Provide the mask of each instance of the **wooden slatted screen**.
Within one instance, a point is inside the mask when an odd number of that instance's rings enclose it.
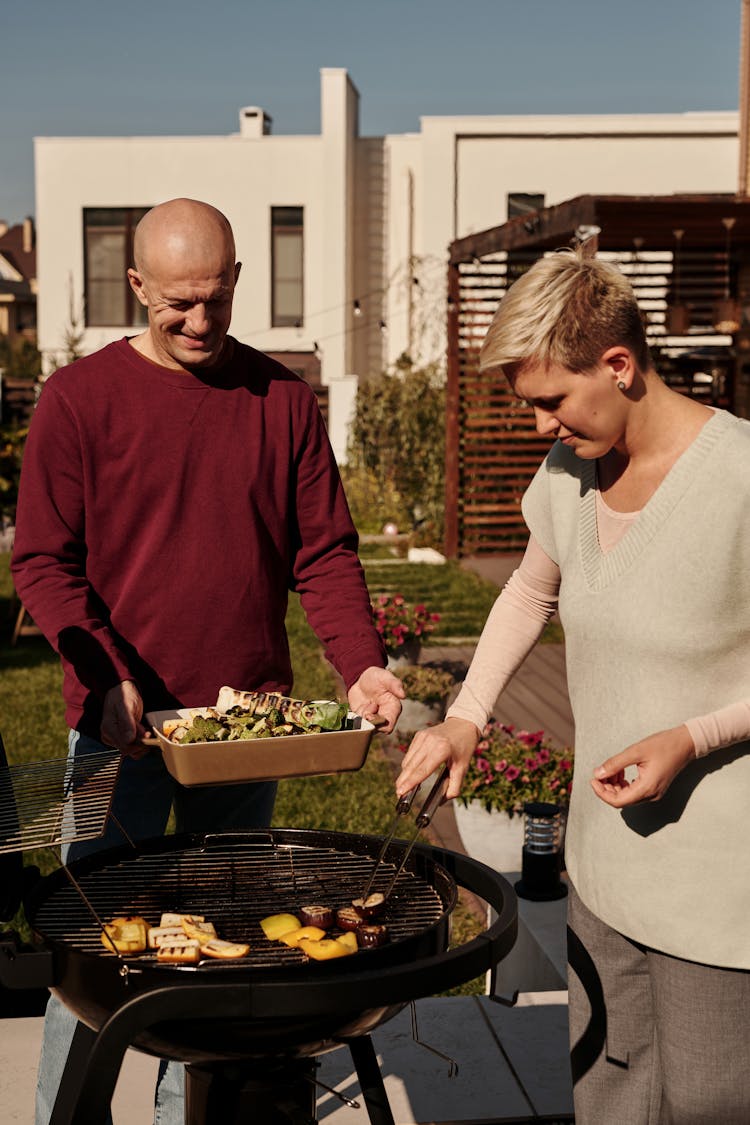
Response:
[[[522,550],[529,535],[521,515],[521,497],[551,444],[536,433],[533,412],[514,399],[504,378],[478,375],[478,352],[495,310],[506,289],[541,253],[536,250],[491,253],[470,262],[453,263],[449,268],[448,356],[445,551],[450,558]],[[648,338],[661,376],[674,388],[721,407],[731,407],[733,367],[730,337],[719,337],[711,325],[713,304],[725,294],[727,262],[723,252],[695,250],[680,257],[679,292],[674,294],[673,251],[602,251],[599,256],[615,262],[631,280],[646,321]],[[676,303],[675,298],[689,307],[691,327],[681,338],[667,335],[665,322],[667,303]]]

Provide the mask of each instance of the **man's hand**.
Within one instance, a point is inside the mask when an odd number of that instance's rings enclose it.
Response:
[[[396,781],[396,792],[399,797],[408,792],[427,778],[444,763],[449,763],[450,777],[444,800],[452,799],[459,795],[467,769],[480,737],[479,729],[471,722],[458,718],[447,718],[443,723],[424,729],[415,735],[403,760],[401,773]]]
[[[695,758],[695,748],[687,726],[682,725],[657,733],[632,745],[606,761],[595,770],[590,784],[599,798],[613,807],[620,808],[644,801],[655,801],[661,799],[675,777],[686,764]],[[627,766],[637,766],[637,777],[631,782],[626,781],[624,773]]]
[[[348,691],[348,699],[351,710],[369,720],[376,718],[387,720],[379,729],[384,733],[392,731],[401,711],[401,700],[405,698],[405,692],[401,680],[387,669],[375,666],[371,666],[364,671]]]
[[[136,684],[131,681],[123,681],[108,691],[104,698],[102,721],[100,731],[101,741],[118,749],[127,756],[137,758],[144,756],[149,750],[139,740],[147,733],[141,723],[143,712],[143,702]]]

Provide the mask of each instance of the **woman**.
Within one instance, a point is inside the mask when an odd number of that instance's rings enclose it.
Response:
[[[533,406],[538,431],[557,440],[525,494],[522,510],[531,535],[523,561],[493,607],[462,690],[443,724],[415,735],[396,787],[401,795],[446,760],[450,765],[449,797],[457,796],[471,756],[496,699],[557,607],[565,630],[569,689],[576,723],[575,772],[566,839],[571,938],[570,1009],[577,1125],[639,1125],[649,1123],[745,1125],[750,1119],[750,897],[747,832],[750,782],[750,424],[666,388],[651,363],[640,313],[631,286],[613,266],[564,250],[539,261],[507,292],[490,327],[479,358],[482,372],[503,371],[515,395]]]

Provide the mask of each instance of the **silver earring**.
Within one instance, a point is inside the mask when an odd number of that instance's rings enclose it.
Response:
[[[624,381],[621,380],[617,382],[617,389],[622,392],[623,392],[627,389]]]

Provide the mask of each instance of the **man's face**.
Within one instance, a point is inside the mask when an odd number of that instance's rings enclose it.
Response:
[[[205,259],[186,264],[181,256],[171,260],[162,258],[142,273],[131,269],[128,274],[131,286],[139,300],[148,310],[150,341],[156,361],[166,367],[185,370],[209,368],[218,362],[230,324],[234,291],[240,265]]]

